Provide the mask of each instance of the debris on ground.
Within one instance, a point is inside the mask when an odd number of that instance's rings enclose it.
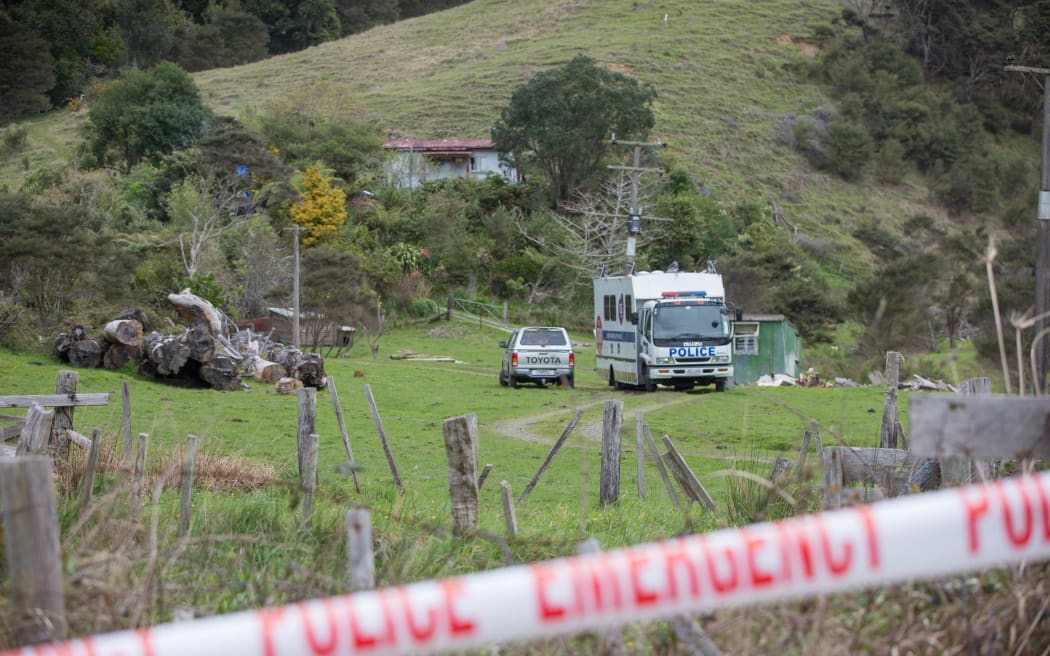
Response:
[[[443,356],[423,354],[419,354],[406,350],[401,350],[389,355],[390,359],[401,360],[431,361],[440,362],[456,362],[455,358],[448,356]]]

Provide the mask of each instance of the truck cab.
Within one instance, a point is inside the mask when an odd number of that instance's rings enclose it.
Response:
[[[639,358],[644,367],[640,375],[641,384],[649,391],[655,390],[658,383],[667,384],[681,390],[700,385],[714,385],[717,391],[723,391],[732,374],[731,360],[732,326],[727,308],[721,300],[707,300],[705,292],[664,292],[660,300],[648,300],[637,313]]]

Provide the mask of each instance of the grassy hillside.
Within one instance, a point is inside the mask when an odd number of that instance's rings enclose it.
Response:
[[[310,96],[303,91],[319,85],[341,92],[337,110],[376,123],[385,134],[418,138],[485,137],[515,87],[540,70],[565,63],[581,51],[606,66],[652,84],[659,94],[654,108],[657,120],[652,136],[669,144],[663,156],[687,169],[720,198],[772,198],[801,232],[828,243],[821,262],[828,273],[846,280],[869,270],[869,257],[849,234],[858,219],[874,217],[890,229],[917,212],[939,216],[923,186],[907,184],[888,189],[872,184],[852,185],[811,169],[799,155],[777,141],[786,118],[810,114],[827,101],[819,88],[802,79],[798,71],[816,49],[805,41],[816,26],[827,24],[843,7],[836,0],[697,3],[691,0],[644,1],[594,0],[477,0],[457,8],[387,26],[299,52],[238,67],[208,71],[194,75],[206,101],[217,113],[236,116],[274,100]],[[26,173],[50,162],[67,162],[86,111],[60,111],[28,121],[30,148],[23,154],[0,163],[0,178],[15,188]]]

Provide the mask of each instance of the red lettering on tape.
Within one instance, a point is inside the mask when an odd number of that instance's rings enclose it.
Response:
[[[662,544],[664,557],[669,598],[673,600],[678,599],[678,577],[675,570],[684,570],[689,587],[689,594],[693,597],[699,597],[700,591],[699,576],[695,565],[684,547],[684,541],[679,539]]]
[[[968,545],[971,554],[976,554],[979,550],[979,535],[977,523],[981,516],[989,512],[989,502],[986,489],[982,486],[972,491],[979,495],[979,499],[972,499],[970,491],[964,487],[958,488],[961,499],[966,511],[968,536],[969,540]]]
[[[398,587],[398,591],[402,608],[406,619],[406,623],[413,640],[417,643],[425,642],[433,637],[437,629],[438,613],[437,609],[432,607],[427,609],[422,613],[426,618],[426,622],[424,626],[417,622],[417,613],[413,612],[411,600],[407,591],[402,587]]]
[[[1017,478],[1014,483],[1021,498],[1022,528],[1014,527],[1014,513],[1005,493],[1003,481],[996,481],[995,488],[1001,507],[1004,518],[1005,530],[1008,539],[1015,548],[1022,548],[1027,545],[1033,534],[1033,510],[1031,502],[1025,490],[1024,482]]]
[[[724,547],[723,550],[725,557],[725,561],[729,570],[726,578],[720,578],[716,566],[715,559],[710,550],[704,537],[700,536],[701,543],[704,551],[708,569],[708,574],[715,592],[722,594],[734,591],[738,584],[738,574],[734,551],[729,547]]]
[[[464,594],[464,584],[459,580],[442,580],[441,585],[443,590],[449,624],[448,626],[450,635],[454,636],[458,636],[471,633],[476,629],[476,623],[471,620],[465,619],[459,616],[456,611],[456,600]]]
[[[324,655],[334,653],[337,644],[338,636],[335,618],[331,606],[331,600],[321,600],[320,602],[324,611],[327,624],[328,641],[320,644],[315,634],[313,623],[310,618],[310,614],[306,612],[305,603],[297,604],[303,618],[304,631],[306,635],[307,644],[314,654]]]
[[[853,546],[850,542],[846,542],[843,546],[843,552],[841,560],[836,561],[833,556],[829,537],[823,522],[818,518],[816,519],[823,549],[823,555],[829,570],[833,576],[840,576],[846,573],[850,567],[852,562]]]
[[[541,563],[528,567],[534,579],[541,620],[546,622],[563,619],[566,615],[566,611],[564,607],[554,605],[548,597],[547,585],[558,578],[550,565]]]
[[[774,579],[773,575],[768,571],[761,569],[755,554],[764,547],[766,543],[766,539],[760,536],[754,535],[741,528],[740,533],[743,538],[746,552],[746,561],[750,576],[751,584],[756,588],[766,587],[773,583]]]
[[[257,611],[257,614],[262,626],[263,652],[264,656],[276,656],[276,651],[274,645],[274,630],[277,623],[285,613],[284,608],[268,608]]]
[[[628,558],[631,585],[633,589],[635,603],[640,606],[646,606],[652,604],[659,600],[659,595],[655,592],[645,588],[641,579],[640,573],[649,563],[649,558],[639,551],[632,550]]]

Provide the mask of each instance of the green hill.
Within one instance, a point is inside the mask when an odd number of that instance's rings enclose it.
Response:
[[[771,198],[800,233],[820,241],[825,271],[849,279],[868,270],[867,257],[848,233],[857,219],[874,217],[889,228],[915,213],[940,216],[922,184],[905,184],[888,189],[872,184],[851,184],[812,169],[803,158],[779,141],[792,117],[809,115],[828,102],[821,89],[798,72],[816,51],[806,38],[839,14],[843,5],[829,0],[807,3],[781,1],[698,3],[691,1],[476,0],[469,4],[244,66],[206,71],[194,76],[207,103],[218,113],[234,116],[275,99],[287,99],[316,84],[342,91],[341,111],[377,124],[386,134],[421,138],[484,137],[515,87],[540,70],[565,63],[580,51],[610,68],[652,84],[659,94],[654,106],[657,122],[652,135],[668,144],[663,157],[684,167],[721,199]],[[59,111],[22,123],[29,127],[29,149],[0,165],[0,175],[14,189],[22,177],[41,165],[68,161],[85,111]]]

